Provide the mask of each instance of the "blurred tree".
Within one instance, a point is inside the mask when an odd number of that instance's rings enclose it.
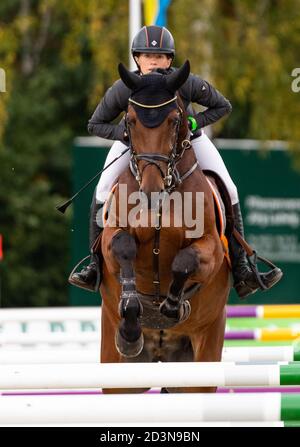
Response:
[[[87,135],[86,127],[89,116],[103,93],[117,78],[117,63],[122,59],[127,64],[127,2],[88,0],[84,2],[80,0],[2,0],[0,6],[0,67],[5,69],[7,76],[7,92],[0,95],[0,232],[4,237],[4,259],[1,264],[2,294],[2,306],[33,306],[66,305],[68,300],[68,289],[67,278],[70,267],[70,229],[71,208],[63,217],[55,209],[55,205],[66,199],[71,194],[70,181],[71,148],[74,137],[79,134]]]
[[[229,119],[223,120],[214,126],[215,134],[220,133],[224,137],[237,138],[274,139],[290,141],[293,148],[299,151],[300,131],[299,121],[300,107],[299,95],[291,90],[292,70],[299,65],[300,27],[300,0],[262,0],[258,1],[248,0],[203,0],[197,3],[192,0],[173,0],[170,9],[170,27],[176,38],[178,59],[181,63],[186,57],[191,59],[192,70],[205,78],[230,99],[233,105],[233,111]]]

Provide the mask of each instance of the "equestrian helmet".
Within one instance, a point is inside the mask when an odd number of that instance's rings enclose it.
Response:
[[[172,35],[167,28],[159,26],[144,26],[136,35],[133,40],[131,48],[131,52],[133,56],[137,53],[155,53],[170,54],[174,59],[175,51],[175,46],[174,39]]]

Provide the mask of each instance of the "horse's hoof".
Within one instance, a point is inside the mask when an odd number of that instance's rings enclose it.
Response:
[[[142,352],[144,344],[144,337],[142,332],[141,334],[137,340],[129,342],[129,341],[124,338],[121,334],[119,330],[117,330],[115,336],[115,344],[118,351],[122,356],[129,357],[136,357]]]
[[[181,323],[185,321],[189,318],[191,311],[191,306],[189,302],[190,301],[185,300],[178,306],[171,305],[169,304],[167,299],[160,305],[159,310],[160,312],[167,317],[174,320],[178,323]]]

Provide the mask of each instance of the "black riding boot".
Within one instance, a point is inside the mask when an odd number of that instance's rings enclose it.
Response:
[[[256,276],[249,266],[249,265],[244,248],[239,244],[232,234],[229,240],[229,245],[232,267],[232,273],[234,282],[233,286],[241,299],[249,295],[254,293],[259,289],[263,289]],[[274,285],[282,278],[282,271],[276,267],[266,273],[259,273],[259,276],[266,289],[270,289]],[[244,239],[244,230],[242,216],[239,203],[233,205],[234,221],[234,225],[236,229]]]
[[[93,252],[93,246],[96,240],[103,229],[103,227],[99,225],[102,222],[97,221],[97,212],[103,207],[103,203],[96,203],[95,193],[91,204],[90,221],[89,229],[90,249],[91,253],[89,265],[85,267],[79,272],[71,274],[69,278],[69,282],[73,285],[93,292],[97,292],[101,283],[102,275],[102,255]]]

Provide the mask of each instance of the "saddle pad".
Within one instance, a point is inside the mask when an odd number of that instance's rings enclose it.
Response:
[[[226,235],[225,237],[226,219],[225,207],[219,191],[216,185],[210,180],[208,176],[206,176],[206,179],[211,189],[218,214],[219,215],[215,217],[219,220],[220,224],[220,228],[219,235],[223,246],[226,259],[230,267],[231,267],[231,263],[229,253],[228,241]]]
[[[108,215],[110,208],[111,203],[115,190],[118,185],[118,182],[114,184],[111,190],[107,199],[104,204],[102,213],[103,219],[103,226],[105,226],[107,225]]]

